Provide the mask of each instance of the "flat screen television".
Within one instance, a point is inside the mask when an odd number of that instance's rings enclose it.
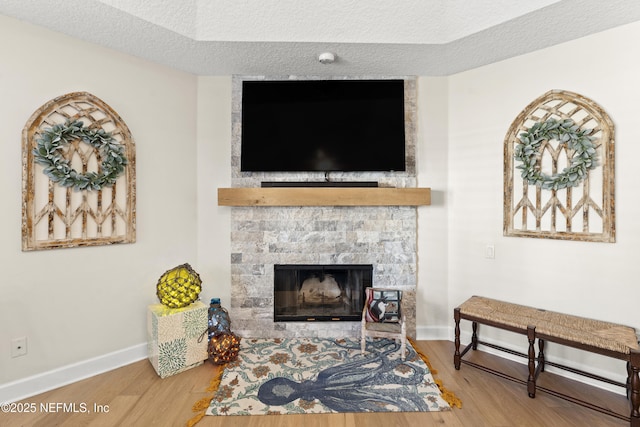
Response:
[[[317,171],[323,172],[342,171],[405,171],[404,81],[397,79],[383,80],[320,80],[244,81],[242,89],[241,172],[294,172]]]

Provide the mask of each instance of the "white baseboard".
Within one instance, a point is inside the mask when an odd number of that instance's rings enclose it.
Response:
[[[446,327],[436,327],[416,326],[416,340],[450,340],[450,328]]]
[[[79,362],[26,378],[0,385],[0,403],[8,403],[17,401],[73,383],[135,362],[147,358],[147,344],[143,343],[121,350]]]

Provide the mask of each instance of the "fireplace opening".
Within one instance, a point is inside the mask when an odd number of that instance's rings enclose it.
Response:
[[[274,269],[274,318],[275,322],[284,321],[361,321],[365,298],[365,288],[372,286],[373,266],[369,264],[331,265],[291,265],[275,264]]]

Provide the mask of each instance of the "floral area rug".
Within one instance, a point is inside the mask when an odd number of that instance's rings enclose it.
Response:
[[[407,344],[406,361],[401,361],[399,347],[393,340],[381,339],[367,342],[367,350],[363,356],[360,351],[360,342],[354,339],[288,338],[284,339],[243,339],[238,357],[235,361],[226,365],[219,387],[205,415],[246,415],[312,413],[441,411],[451,409],[444,399],[427,366],[411,345]]]

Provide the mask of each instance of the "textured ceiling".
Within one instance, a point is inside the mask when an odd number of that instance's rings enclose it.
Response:
[[[331,0],[0,0],[0,14],[13,17],[91,42],[198,75],[448,75],[640,20],[640,0]],[[338,58],[334,64],[319,64],[317,54],[326,51],[334,52]]]

